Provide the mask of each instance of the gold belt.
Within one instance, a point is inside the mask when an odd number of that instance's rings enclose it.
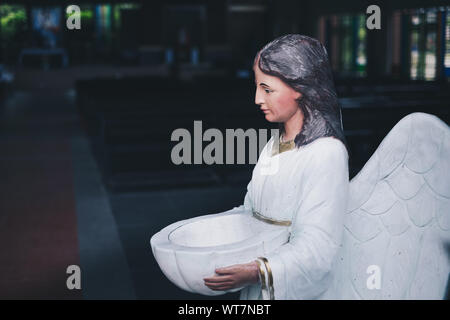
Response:
[[[253,210],[252,209],[253,215],[254,217],[258,219],[267,223],[274,224],[274,225],[289,226],[291,225],[291,221],[284,221],[276,220],[263,216],[257,212]]]

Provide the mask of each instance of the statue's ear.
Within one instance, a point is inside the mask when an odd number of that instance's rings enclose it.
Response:
[[[294,93],[294,100],[300,100],[298,99],[302,98],[302,94],[300,92],[296,91]]]

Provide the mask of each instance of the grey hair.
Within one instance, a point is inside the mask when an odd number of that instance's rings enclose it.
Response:
[[[263,47],[256,55],[254,63],[259,59],[258,66],[262,72],[279,78],[302,95],[298,100],[298,104],[304,115],[303,127],[294,140],[297,147],[307,144],[321,137],[333,136],[341,141],[347,147],[342,125],[341,111],[335,87],[326,49],[319,41],[307,36],[296,34],[289,34],[277,38]],[[284,132],[284,127],[281,122],[279,131]]]

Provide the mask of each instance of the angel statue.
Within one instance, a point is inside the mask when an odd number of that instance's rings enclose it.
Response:
[[[272,137],[265,146],[254,168],[243,203],[238,209],[251,210],[256,217],[269,223],[289,225],[290,236],[288,242],[272,252],[249,263],[230,265],[215,269],[215,275],[202,279],[209,289],[227,291],[242,287],[240,299],[444,299],[450,268],[450,128],[435,116],[423,113],[413,113],[402,119],[388,134],[357,176],[349,182],[347,149],[343,129],[341,112],[325,47],[317,40],[303,35],[289,34],[280,37],[264,46],[256,55],[253,68],[256,87],[255,102],[263,112],[267,121],[279,123],[281,133],[278,138]],[[267,170],[275,161],[277,170]]]

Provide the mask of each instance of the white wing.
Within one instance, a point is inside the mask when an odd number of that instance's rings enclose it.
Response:
[[[361,171],[350,183],[350,192],[348,210],[346,217],[344,237],[340,255],[337,261],[337,273],[334,285],[337,298],[348,299],[444,299],[450,268],[450,128],[436,117],[425,113],[413,113],[402,119],[385,138]],[[369,266],[379,267],[378,272],[371,271]],[[377,290],[376,276],[381,279]]]

